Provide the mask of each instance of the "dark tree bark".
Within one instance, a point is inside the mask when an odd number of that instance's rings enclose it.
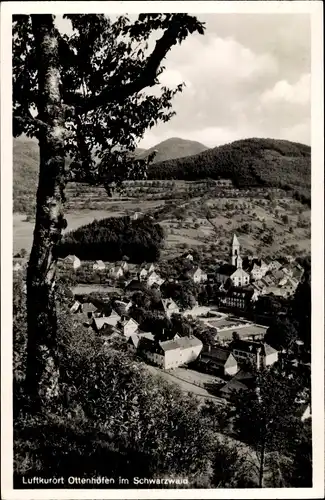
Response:
[[[61,236],[63,216],[62,211],[64,182],[64,164],[65,160],[64,145],[64,110],[62,104],[60,92],[60,79],[58,49],[58,39],[53,20],[52,15],[32,15],[32,23],[39,62],[38,82],[39,86],[38,107],[39,118],[46,125],[39,129],[40,164],[36,219],[32,249],[27,274],[28,328],[27,365],[26,382],[28,394],[35,400],[39,402],[43,401],[58,394],[58,384],[59,372],[58,368],[56,335],[57,323],[54,288],[55,284],[55,259],[53,253],[53,248]]]

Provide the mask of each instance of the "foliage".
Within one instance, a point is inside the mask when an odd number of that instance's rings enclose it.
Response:
[[[298,339],[297,328],[294,322],[290,318],[286,317],[277,316],[267,331],[265,337],[265,342],[269,344],[275,348],[279,351],[285,349],[287,352],[293,349],[296,340]]]
[[[143,135],[146,129],[153,127],[159,121],[167,121],[175,114],[171,109],[171,100],[183,87],[182,83],[172,90],[160,84],[159,77],[164,70],[161,62],[173,45],[182,42],[193,32],[204,33],[204,26],[195,17],[185,14],[140,14],[136,22],[131,22],[127,16],[120,16],[114,21],[104,15],[76,15],[63,16],[72,24],[72,34],[63,34],[55,29],[52,34],[58,44],[59,66],[61,81],[61,91],[66,113],[65,120],[66,133],[65,142],[65,153],[70,159],[68,179],[73,175],[93,183],[99,181],[108,187],[119,182],[124,178],[144,175],[144,163],[130,158],[130,152],[135,150],[137,142]],[[15,16],[13,24],[14,49],[13,60],[13,89],[14,137],[24,133],[31,137],[36,137],[43,122],[32,117],[29,109],[38,107],[38,60],[36,52],[35,33],[36,18],[32,16]],[[148,42],[159,29],[163,33],[152,52],[148,51]],[[142,91],[153,86],[160,88],[157,93]]]
[[[259,477],[259,486],[263,487],[267,453],[288,454],[297,429],[298,417],[296,416],[297,408],[296,399],[302,389],[302,380],[298,377],[284,377],[279,367],[275,366],[270,369],[256,372],[256,380],[255,387],[244,392],[242,391],[232,400],[235,407],[234,418],[234,428],[237,432],[240,439],[248,443],[254,447],[258,461]]]
[[[115,261],[120,259],[124,256],[128,256],[130,262],[142,263],[143,261],[152,262],[157,260],[164,242],[164,233],[163,229],[159,224],[155,224],[148,218],[144,218],[132,220],[128,217],[113,217],[93,222],[67,234],[61,243],[57,246],[56,250],[58,257],[64,257],[70,254],[75,255],[84,260],[94,260],[99,259],[107,261]]]
[[[300,339],[304,342],[307,349],[310,349],[311,345],[311,280],[310,267],[308,267],[308,263],[307,261],[303,278],[303,280],[299,284],[296,291],[293,302],[292,306],[292,310],[293,316],[298,323],[298,332]]]
[[[178,305],[183,309],[190,309],[195,306],[198,294],[199,288],[192,280],[188,280],[186,281],[181,281],[177,283],[173,282],[167,282],[162,285],[161,288],[162,293],[167,297],[173,298]]]
[[[231,179],[235,186],[241,188],[264,186],[273,186],[295,191],[310,200],[310,186],[311,180],[310,175],[310,147],[305,145],[282,140],[252,138],[233,142],[233,143],[210,149],[199,154],[189,157],[166,161],[152,165],[148,173],[148,178],[196,180],[207,178],[216,179],[220,178]]]
[[[134,476],[157,477],[174,475],[187,477],[195,484],[197,476],[206,475],[210,454],[210,430],[203,423],[196,399],[185,395],[179,390],[159,379],[153,378],[143,366],[133,361],[126,353],[106,348],[101,338],[81,325],[74,315],[69,314],[64,301],[59,307],[58,328],[58,341],[60,357],[60,371],[62,391],[59,398],[37,415],[29,414],[15,390],[15,478],[18,485],[22,475],[38,475],[42,470],[42,477],[76,475],[80,476],[102,475],[121,476],[130,478]],[[19,308],[18,298],[14,313],[22,316],[26,313]],[[21,351],[15,342],[16,355],[20,357]]]

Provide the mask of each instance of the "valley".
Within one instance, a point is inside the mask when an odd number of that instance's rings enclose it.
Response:
[[[163,226],[166,236],[166,242],[163,257],[172,258],[187,250],[196,248],[206,251],[218,258],[227,257],[229,236],[235,231],[240,234],[243,245],[248,254],[273,255],[289,254],[295,256],[310,254],[310,208],[291,198],[288,192],[269,188],[240,190],[232,187],[219,187],[200,181],[134,181],[126,183],[124,192],[109,199],[104,189],[81,184],[70,184],[67,190],[66,217],[68,224],[66,232],[100,219],[125,215],[134,216],[135,213],[151,215]],[[15,213],[13,223],[14,236],[13,249],[15,254],[23,248],[29,252],[31,247],[34,223],[31,217],[24,214]]]

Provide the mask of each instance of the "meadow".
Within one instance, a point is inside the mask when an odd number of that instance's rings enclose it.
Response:
[[[240,190],[229,186],[221,187],[207,181],[188,182],[184,181],[130,181],[125,184],[123,192],[109,198],[103,188],[93,187],[81,184],[70,184],[67,190],[67,199],[65,216],[68,223],[67,231],[73,230],[81,226],[106,217],[128,215],[132,216],[135,212],[141,212],[153,216],[164,228],[166,236],[166,245],[162,255],[170,259],[187,250],[198,248],[222,258],[228,255],[230,237],[234,231],[238,234],[243,248],[248,254],[269,255],[288,254],[296,256],[310,254],[310,211],[309,207],[292,198],[284,191],[269,188]],[[23,248],[29,252],[31,247],[34,223],[29,215],[15,213],[13,219],[14,240],[13,245],[14,254]]]

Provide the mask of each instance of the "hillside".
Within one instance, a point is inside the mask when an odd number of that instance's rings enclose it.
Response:
[[[154,160],[154,163],[195,155],[207,150],[208,148],[199,142],[181,139],[182,138],[171,138],[166,140],[159,143],[153,147],[147,150],[144,150],[144,153],[139,154],[140,158],[149,154],[155,150],[158,152]]]
[[[39,164],[39,154],[37,142],[29,139],[20,138],[18,139],[13,139],[13,190],[14,212],[26,212],[31,205],[32,200],[35,204]]]
[[[299,195],[310,200],[311,173],[311,148],[305,145],[283,140],[252,138],[238,141],[204,151],[192,156],[159,162],[152,166],[149,172],[148,179],[179,179],[191,181],[207,178],[215,179],[220,178],[231,179],[234,185],[239,188],[263,186],[278,187],[295,191]]]

